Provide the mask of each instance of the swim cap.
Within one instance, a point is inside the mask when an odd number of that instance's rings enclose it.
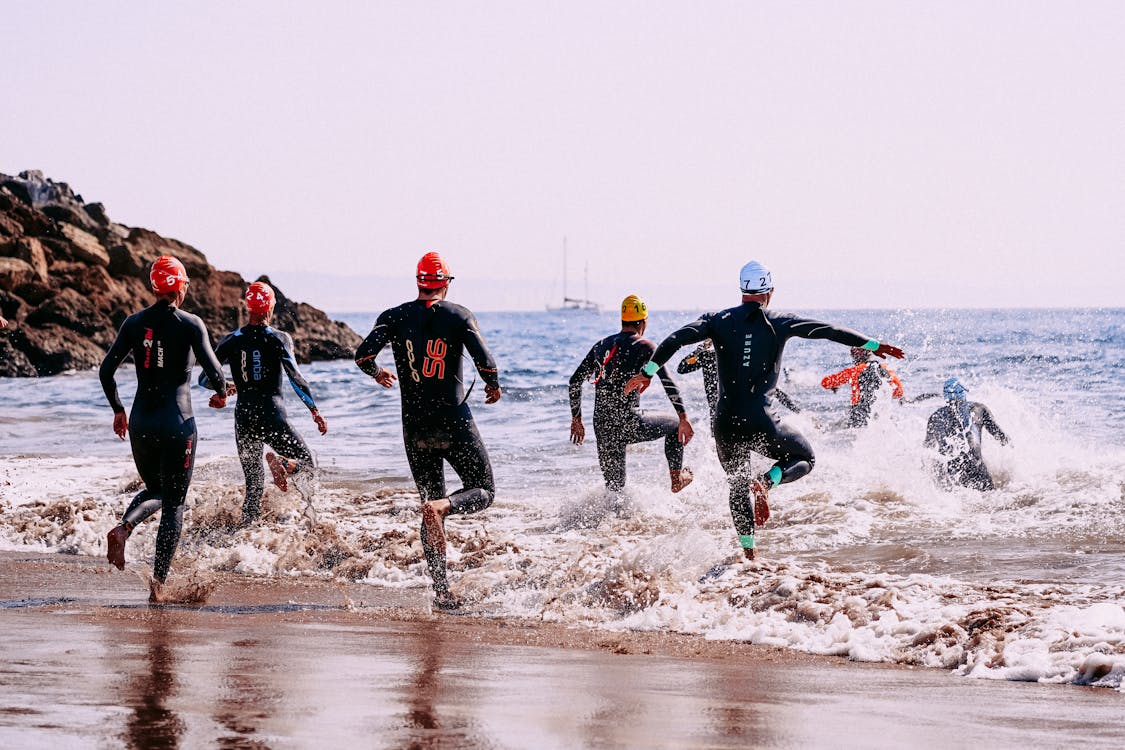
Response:
[[[947,400],[967,400],[967,390],[956,377],[951,377],[945,381],[943,388],[943,394]]]
[[[275,294],[273,289],[269,285],[262,282],[253,282],[247,289],[244,295],[244,299],[250,312],[259,315],[266,315],[274,308],[275,302]]]
[[[740,287],[743,294],[763,294],[773,290],[772,275],[766,267],[757,261],[751,261],[742,267],[740,274]]]
[[[440,289],[446,286],[454,277],[450,274],[450,270],[445,262],[437,252],[431,252],[424,255],[420,260],[417,267],[417,283],[419,287],[426,289]]]
[[[154,292],[161,294],[176,292],[186,286],[189,279],[185,268],[181,262],[172,256],[165,255],[158,258],[153,264],[150,271],[150,283]]]
[[[636,295],[629,295],[622,301],[621,308],[621,320],[624,322],[639,322],[647,319],[647,305],[643,299]]]

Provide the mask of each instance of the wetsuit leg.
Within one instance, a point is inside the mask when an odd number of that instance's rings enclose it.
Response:
[[[495,485],[492,470],[487,452],[474,422],[470,420],[453,435],[453,439],[445,457],[462,482],[463,488],[450,494],[451,514],[471,514],[483,510],[492,504],[495,494]]]
[[[407,459],[421,499],[423,503],[446,497],[442,452],[450,446],[449,436],[429,430],[412,431],[404,426],[404,440]],[[423,521],[419,530],[428,572],[432,580],[435,591],[440,594],[448,593],[449,589],[447,577],[445,556],[432,542]]]
[[[649,441],[664,438],[664,451],[670,470],[682,470],[684,446],[679,440],[678,434],[679,418],[673,414],[662,413],[654,414],[643,412],[639,416],[639,420],[633,425],[627,438],[630,444]]]
[[[235,434],[239,459],[245,476],[246,490],[242,511],[244,520],[254,519],[260,515],[261,507],[260,503],[264,488],[265,474],[263,459],[263,441],[259,431],[247,419],[242,419],[236,414]]]
[[[755,535],[755,525],[753,503],[750,498],[751,468],[752,447],[749,442],[716,437],[716,445],[720,463],[726,473],[729,487],[729,506],[735,528],[740,537]]]
[[[159,436],[147,434],[140,430],[130,430],[130,441],[135,464],[146,487],[131,500],[121,520],[129,532],[139,524],[159,510],[162,504],[161,457],[162,449]]]
[[[754,451],[774,460],[776,465],[782,472],[780,483],[788,483],[801,478],[811,472],[815,463],[814,452],[811,445],[803,435],[795,429],[788,426],[771,414],[765,413],[753,424],[754,433],[749,442]]]
[[[612,428],[606,428],[601,430],[595,429],[599,463],[607,489],[614,493],[622,490],[626,481],[626,442],[617,434],[611,434]]]
[[[949,464],[950,472],[962,486],[982,491],[989,491],[996,488],[990,473],[981,460],[970,454],[966,453],[953,459]]]

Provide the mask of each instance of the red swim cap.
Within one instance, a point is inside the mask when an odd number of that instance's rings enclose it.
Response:
[[[153,291],[159,294],[164,294],[178,291],[188,284],[188,277],[185,267],[180,261],[172,256],[165,255],[160,257],[153,263],[150,273],[150,283]]]
[[[266,315],[270,313],[274,307],[275,303],[275,294],[273,289],[269,285],[262,282],[254,282],[249,285],[244,295],[244,299],[250,312],[259,315]]]
[[[437,252],[431,252],[424,255],[418,263],[416,277],[418,286],[425,289],[440,289],[446,286],[454,278],[445,262]]]

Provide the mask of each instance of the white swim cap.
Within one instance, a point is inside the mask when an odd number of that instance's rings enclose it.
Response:
[[[742,267],[740,274],[740,287],[743,294],[763,294],[773,290],[772,276],[769,270],[762,264],[756,261],[751,261]]]

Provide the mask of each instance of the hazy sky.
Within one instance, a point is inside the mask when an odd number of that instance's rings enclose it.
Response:
[[[659,307],[722,307],[736,302],[738,268],[754,258],[773,268],[779,308],[1125,305],[1125,2],[510,2],[67,2],[8,0],[2,7],[5,71],[0,82],[0,173],[36,168],[106,206],[111,218],[189,242],[221,268],[274,276],[289,294],[333,310],[380,309],[412,296],[413,264],[429,249],[444,253],[458,276],[453,297],[478,309],[538,308],[561,297],[563,236],[568,237],[572,292],[582,292],[582,268],[588,263],[591,295],[609,306],[635,291]]]

